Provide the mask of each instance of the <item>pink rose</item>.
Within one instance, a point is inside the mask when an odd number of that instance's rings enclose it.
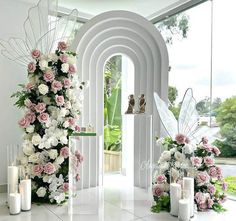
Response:
[[[38,59],[40,57],[41,53],[39,50],[36,49],[32,51],[31,54],[32,58],[34,59]]]
[[[28,71],[29,73],[33,73],[36,69],[36,64],[35,66],[34,62],[30,62],[28,65]]]
[[[195,166],[197,168],[201,167],[202,162],[202,158],[200,157],[191,157],[190,159],[193,166]]]
[[[209,167],[214,165],[214,161],[212,157],[208,156],[206,157],[204,157],[204,162],[207,167]]]
[[[47,123],[49,119],[49,115],[46,113],[41,113],[37,118],[40,123]]]
[[[30,122],[28,118],[25,117],[21,119],[18,123],[21,128],[27,128],[30,124]]]
[[[67,158],[69,157],[69,148],[66,146],[62,148],[61,147],[60,154],[62,157]]]
[[[202,137],[201,143],[202,141],[203,144],[207,144],[208,142],[208,141],[207,137]]]
[[[207,152],[211,153],[212,151],[212,146],[209,144],[204,144],[203,147]]]
[[[66,192],[70,191],[69,190],[69,183],[63,183],[63,187],[62,185],[63,189],[63,191]]]
[[[29,91],[33,89],[34,88],[34,84],[30,82],[26,85],[26,89]]]
[[[73,64],[69,64],[69,73],[72,74],[76,73],[76,68]]]
[[[43,77],[46,82],[52,82],[55,78],[55,76],[53,72],[54,71],[48,70],[44,73]]]
[[[44,103],[38,103],[35,107],[36,112],[41,113],[45,111],[46,109],[46,104]]]
[[[152,192],[153,190],[153,195],[159,197],[163,195],[164,191],[160,186],[161,185],[153,185]]]
[[[222,169],[220,167],[216,167],[217,173],[217,177],[218,179],[222,179],[223,175],[222,174]]]
[[[203,193],[201,192],[197,192],[195,195],[195,199],[197,203],[197,204],[201,204],[205,202],[205,197]]]
[[[70,126],[74,126],[76,122],[77,121],[73,118],[71,116],[68,120]]]
[[[79,163],[82,163],[84,159],[82,155],[79,150],[76,150],[75,153],[76,158],[77,158]]]
[[[33,112],[35,109],[36,104],[32,103],[31,100],[27,99],[26,101],[25,99],[25,104],[27,108],[31,109]]]
[[[60,90],[62,89],[62,83],[59,81],[54,80],[52,83],[51,87],[53,92],[55,93]]]
[[[211,199],[208,199],[207,204],[209,209],[211,209],[214,203],[215,202]]]
[[[202,171],[204,172],[199,172],[196,177],[196,180],[198,184],[198,186],[202,186],[208,183],[209,183],[210,179],[210,178],[206,171]]]
[[[213,166],[214,167],[210,167],[208,171],[208,174],[213,178],[217,178],[218,174],[217,172],[217,168]]]
[[[71,86],[71,80],[67,78],[64,78],[63,83],[65,88],[70,88]]]
[[[48,162],[48,163],[44,165],[44,172],[47,174],[53,174],[56,170],[54,165],[50,162]]]
[[[32,169],[33,174],[36,175],[40,175],[43,171],[44,169],[42,165],[34,165]]]
[[[185,135],[181,134],[177,134],[175,138],[175,140],[176,140],[178,144],[182,144],[186,143],[186,141],[187,137]]]
[[[61,54],[59,58],[61,61],[61,62],[66,63],[68,60],[68,56],[65,54]]]
[[[64,97],[62,96],[57,95],[56,94],[55,99],[57,106],[60,106],[64,105],[65,101],[64,102]]]
[[[58,44],[58,49],[62,50],[60,51],[65,51],[66,50],[68,46],[67,45],[64,41],[60,42]]]
[[[223,182],[222,185],[222,191],[227,191],[228,185],[228,183],[227,182]]]
[[[80,132],[80,128],[77,124],[75,127],[75,131]]]
[[[210,184],[209,184],[207,188],[208,192],[212,195],[214,195],[216,191],[216,189],[214,185]]]
[[[27,118],[30,123],[34,123],[35,119],[36,119],[36,115],[32,112],[27,112],[25,116],[26,120]]]
[[[166,182],[166,178],[165,175],[159,175],[159,177],[158,175],[156,179],[158,184],[162,184]]]
[[[213,146],[212,151],[216,156],[219,156],[221,154],[220,150],[216,147],[214,147]]]

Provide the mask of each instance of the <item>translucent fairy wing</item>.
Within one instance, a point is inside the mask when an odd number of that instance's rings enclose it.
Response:
[[[199,117],[198,113],[196,109],[196,101],[193,96],[193,92],[190,88],[186,90],[182,103],[178,121],[178,132],[184,134],[189,137],[198,127],[198,123]]]
[[[175,139],[175,137],[178,132],[177,126],[177,122],[173,114],[168,108],[168,107],[164,101],[159,97],[157,93],[154,92],[154,98],[157,109],[158,112],[162,123],[168,135],[173,139]]]
[[[51,18],[56,17],[57,15],[57,11],[58,7],[57,0],[40,0],[37,5],[29,9],[28,14],[28,16],[24,23],[25,39],[26,43],[31,50],[36,49],[36,48],[42,52],[45,53],[45,49],[51,46],[51,44],[50,40],[45,34],[47,33],[55,27],[51,27]],[[41,37],[44,36],[44,38]]]
[[[25,66],[26,65],[30,62],[31,58],[30,57],[30,50],[27,45],[23,39],[15,38],[10,38],[8,41],[0,40],[0,48],[1,54],[9,59],[18,63]]]

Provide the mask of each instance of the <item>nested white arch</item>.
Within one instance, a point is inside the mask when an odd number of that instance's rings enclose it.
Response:
[[[147,113],[153,116],[153,133],[158,134],[160,130],[160,124],[153,100],[153,91],[158,92],[162,99],[167,100],[168,92],[168,55],[165,43],[162,37],[153,24],[141,16],[131,12],[123,11],[110,11],[99,15],[87,22],[80,30],[76,37],[76,40],[73,46],[76,50],[78,54],[78,71],[83,81],[89,80],[91,86],[85,93],[83,108],[82,123],[84,125],[90,123],[96,127],[98,134],[103,134],[103,84],[103,72],[104,65],[108,58],[118,53],[127,55],[133,61],[135,70],[135,80],[134,84],[135,90],[134,92],[137,97],[141,92],[145,94],[147,101]],[[99,171],[92,166],[84,164],[84,167],[89,175],[88,181],[84,181],[86,187],[98,185],[99,180],[98,176]],[[98,155],[98,140],[95,144],[92,141],[84,145],[96,146],[96,156],[89,155],[90,160],[94,159],[97,164],[99,162]],[[140,137],[143,133],[140,128],[135,128],[135,136]],[[154,159],[159,156],[154,152]]]

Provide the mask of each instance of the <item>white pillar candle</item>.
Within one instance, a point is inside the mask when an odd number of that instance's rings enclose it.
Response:
[[[184,177],[183,180],[183,190],[185,190],[189,191],[189,195],[190,207],[190,216],[193,217],[194,215],[194,178],[190,177]]]
[[[179,212],[178,217],[179,221],[189,221],[190,219],[190,208],[189,199],[182,199],[180,200],[179,201]]]
[[[18,184],[18,167],[14,166],[8,166],[8,203],[9,201],[9,195],[10,193],[14,193],[18,191],[16,188],[17,188]]]
[[[21,210],[21,198],[20,194],[16,192],[17,193],[10,193],[9,196],[9,204],[10,214],[13,215],[19,214]]]
[[[21,180],[20,185],[21,202],[21,210],[23,211],[27,211],[31,209],[31,179],[24,179],[26,180]]]
[[[171,209],[170,214],[174,216],[178,216],[178,209],[179,201],[181,198],[181,185],[176,183],[171,183],[170,186],[170,199]]]

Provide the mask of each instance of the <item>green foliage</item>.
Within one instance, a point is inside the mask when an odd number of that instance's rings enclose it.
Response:
[[[210,110],[210,99],[211,98],[207,97],[206,98],[200,101],[196,104],[196,108],[199,114],[202,115],[208,114]]]
[[[107,150],[116,151],[120,151],[121,149],[121,131],[119,127],[120,126],[116,126],[106,125],[104,128],[104,149]]]
[[[11,97],[12,98],[16,98],[17,100],[14,105],[18,107],[19,108],[23,108],[25,107],[25,103],[24,103],[27,98],[29,98],[30,94],[25,90],[25,85],[21,84],[17,85],[19,86],[23,89],[20,91],[18,91],[12,94]]]
[[[189,29],[189,18],[186,14],[182,13],[179,13],[164,20],[158,23],[157,26],[158,29],[163,35],[167,44],[171,44],[173,43],[173,39],[174,37],[181,38],[187,38],[187,34]]]
[[[156,204],[151,207],[151,211],[155,213],[159,213],[161,211],[165,211],[169,212],[170,208],[170,199],[169,195],[165,196],[162,196],[157,199],[155,199],[157,197],[154,197],[154,199],[155,203]]]
[[[176,87],[170,86],[168,88],[168,98],[171,104],[174,105],[177,97],[178,95],[178,91]]]
[[[215,147],[216,145],[220,150],[221,151],[221,155],[219,156],[224,157],[236,157],[236,149],[233,149],[231,145],[226,142],[228,141],[224,140],[225,141],[216,140],[214,143]]]
[[[225,182],[229,183],[228,184],[228,187],[226,191],[226,193],[232,195],[236,196],[236,176],[229,176],[224,178]],[[220,184],[217,184],[216,187],[218,191],[221,191],[222,187]]]

